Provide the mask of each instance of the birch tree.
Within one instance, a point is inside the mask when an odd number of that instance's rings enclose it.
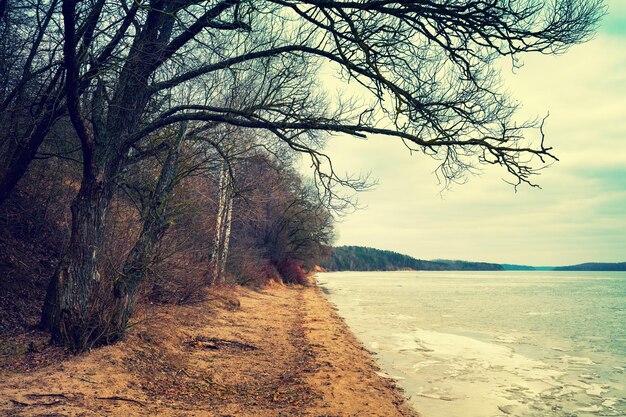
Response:
[[[229,173],[228,164],[225,160],[221,165],[219,176],[218,199],[215,230],[215,238],[210,259],[209,281],[211,285],[219,285],[224,283],[225,269],[228,256],[231,229],[233,204],[233,189],[234,185],[233,176]]]

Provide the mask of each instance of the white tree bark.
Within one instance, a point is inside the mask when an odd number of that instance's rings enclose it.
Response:
[[[232,218],[232,203],[233,185],[226,161],[221,166],[218,196],[218,206],[216,218],[215,239],[210,262],[210,285],[216,285],[224,283],[226,262],[227,260]]]
[[[223,226],[224,227],[223,246],[221,257],[220,276],[220,283],[223,283],[225,270],[226,268],[226,263],[229,251],[229,243],[231,231],[233,199],[232,196],[232,187],[228,187],[226,195],[227,205],[227,209],[226,220]]]

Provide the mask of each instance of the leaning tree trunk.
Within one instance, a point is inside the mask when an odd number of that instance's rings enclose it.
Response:
[[[15,187],[25,174],[30,164],[34,159],[39,148],[59,117],[65,113],[65,109],[60,102],[57,83],[62,75],[62,71],[57,71],[50,83],[49,91],[40,98],[44,105],[37,119],[28,132],[6,132],[2,139],[4,143],[0,144],[0,153],[4,166],[0,167],[0,205],[5,201]],[[1,116],[0,121],[4,122],[11,117],[11,112],[5,110]]]
[[[111,187],[100,180],[93,179],[84,181],[78,194],[71,206],[72,218],[72,225],[69,245],[50,283],[43,308],[41,324],[51,332],[53,343],[64,345],[78,351],[84,350],[89,347],[97,330],[94,326],[94,316],[91,304],[98,290],[100,278],[97,268],[98,252],[101,246],[104,218],[111,200]]]
[[[141,232],[138,240],[126,259],[121,276],[117,278],[114,284],[114,299],[111,314],[111,327],[107,342],[111,342],[120,339],[124,335],[128,322],[134,311],[136,303],[137,291],[141,282],[144,278],[153,259],[155,247],[169,227],[169,215],[168,202],[176,182],[177,170],[181,146],[184,139],[187,123],[182,123],[176,142],[170,150],[162,168],[157,184],[150,200],[149,206],[143,215],[143,223]]]

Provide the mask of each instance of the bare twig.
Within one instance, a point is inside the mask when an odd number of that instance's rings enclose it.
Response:
[[[146,404],[140,401],[134,399],[117,396],[112,396],[108,397],[96,397],[96,399],[101,400],[123,401],[134,403],[140,406],[145,407]]]

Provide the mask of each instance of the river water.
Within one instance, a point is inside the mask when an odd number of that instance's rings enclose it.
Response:
[[[428,272],[342,272],[317,274],[318,282],[338,311],[356,335],[374,355],[387,376],[396,379],[418,411],[425,417],[565,417],[626,416],[626,272]]]

